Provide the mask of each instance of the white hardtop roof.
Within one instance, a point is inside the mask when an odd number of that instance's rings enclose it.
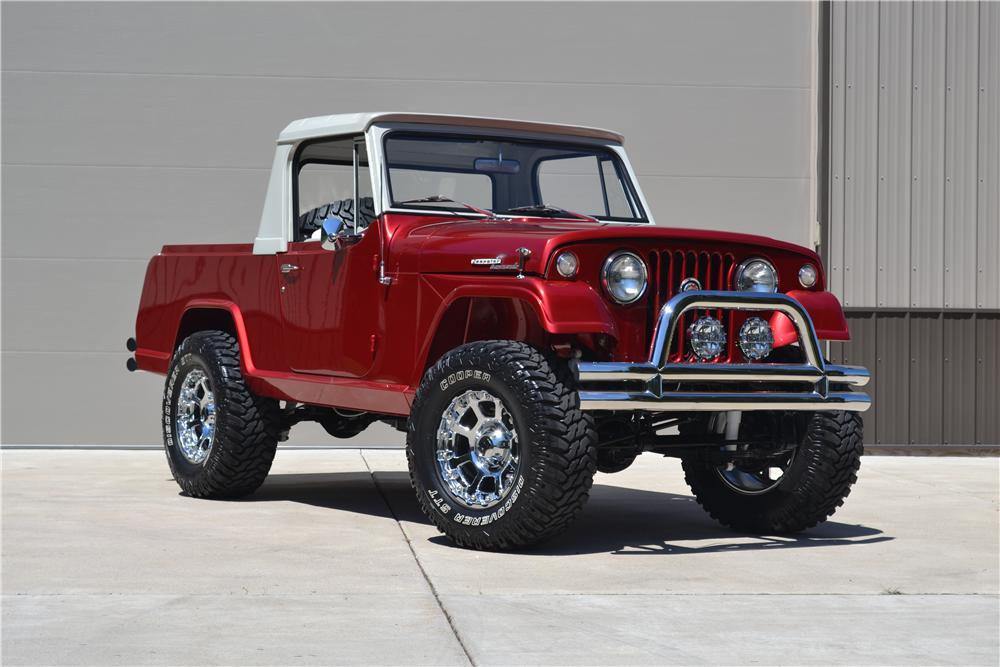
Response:
[[[624,139],[621,134],[609,130],[580,126],[495,118],[439,114],[399,112],[367,112],[329,115],[302,119],[291,122],[279,135],[278,143],[292,143],[307,139],[344,134],[360,134],[377,122],[417,123],[499,129],[584,137],[622,144]]]

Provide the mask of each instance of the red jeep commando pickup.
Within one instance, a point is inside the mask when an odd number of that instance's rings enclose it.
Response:
[[[822,342],[849,338],[839,300],[826,290],[820,258],[810,249],[758,236],[656,226],[617,133],[593,128],[496,119],[402,113],[363,113],[310,118],[293,122],[279,136],[258,234],[252,244],[165,246],[148,264],[128,367],[166,375],[162,424],[167,461],[180,488],[193,497],[238,497],[262,485],[280,441],[298,421],[317,421],[335,438],[353,437],[377,420],[405,430],[412,485],[423,511],[454,543],[486,550],[529,546],[564,530],[585,504],[595,471],[621,472],[644,450],[680,458],[690,487],[700,504],[718,521],[742,532],[786,533],[807,529],[828,518],[848,495],[862,456],[862,413],[869,405],[866,369],[827,364]]]

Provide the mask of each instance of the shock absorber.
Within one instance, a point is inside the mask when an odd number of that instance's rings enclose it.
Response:
[[[709,424],[710,429],[719,434],[724,434],[725,439],[729,444],[723,445],[723,451],[736,453],[738,449],[737,441],[738,441],[742,415],[742,411],[735,410],[731,411],[713,413],[710,419]],[[726,464],[727,470],[733,469],[734,465],[731,461]]]

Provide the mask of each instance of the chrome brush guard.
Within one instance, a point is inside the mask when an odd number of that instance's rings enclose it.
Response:
[[[577,373],[580,404],[582,410],[667,411],[789,410],[814,411],[866,411],[872,401],[867,394],[845,390],[850,386],[861,387],[869,383],[870,373],[862,367],[825,364],[811,319],[799,302],[783,294],[717,291],[688,291],[675,295],[661,310],[653,334],[649,361],[645,363],[613,362],[578,362]],[[677,328],[684,314],[695,309],[719,309],[749,311],[778,311],[789,317],[796,328],[804,363],[670,363],[668,358]],[[772,390],[765,385],[800,384],[802,391]],[[608,389],[615,383],[632,383],[634,390]],[[682,390],[685,384],[698,384],[698,391]],[[681,385],[681,390],[672,390],[673,385]]]

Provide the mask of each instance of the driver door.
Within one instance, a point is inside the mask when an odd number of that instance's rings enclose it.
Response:
[[[377,272],[380,227],[374,224],[367,156],[363,138],[348,137],[307,143],[297,150],[294,174],[294,203],[297,223],[295,241],[290,243],[287,252],[275,255],[279,266],[279,295],[283,317],[284,345],[289,366],[295,372],[350,377],[365,377],[373,364],[381,293]],[[322,219],[334,214],[344,220],[349,237],[337,250],[324,250],[322,242]]]

